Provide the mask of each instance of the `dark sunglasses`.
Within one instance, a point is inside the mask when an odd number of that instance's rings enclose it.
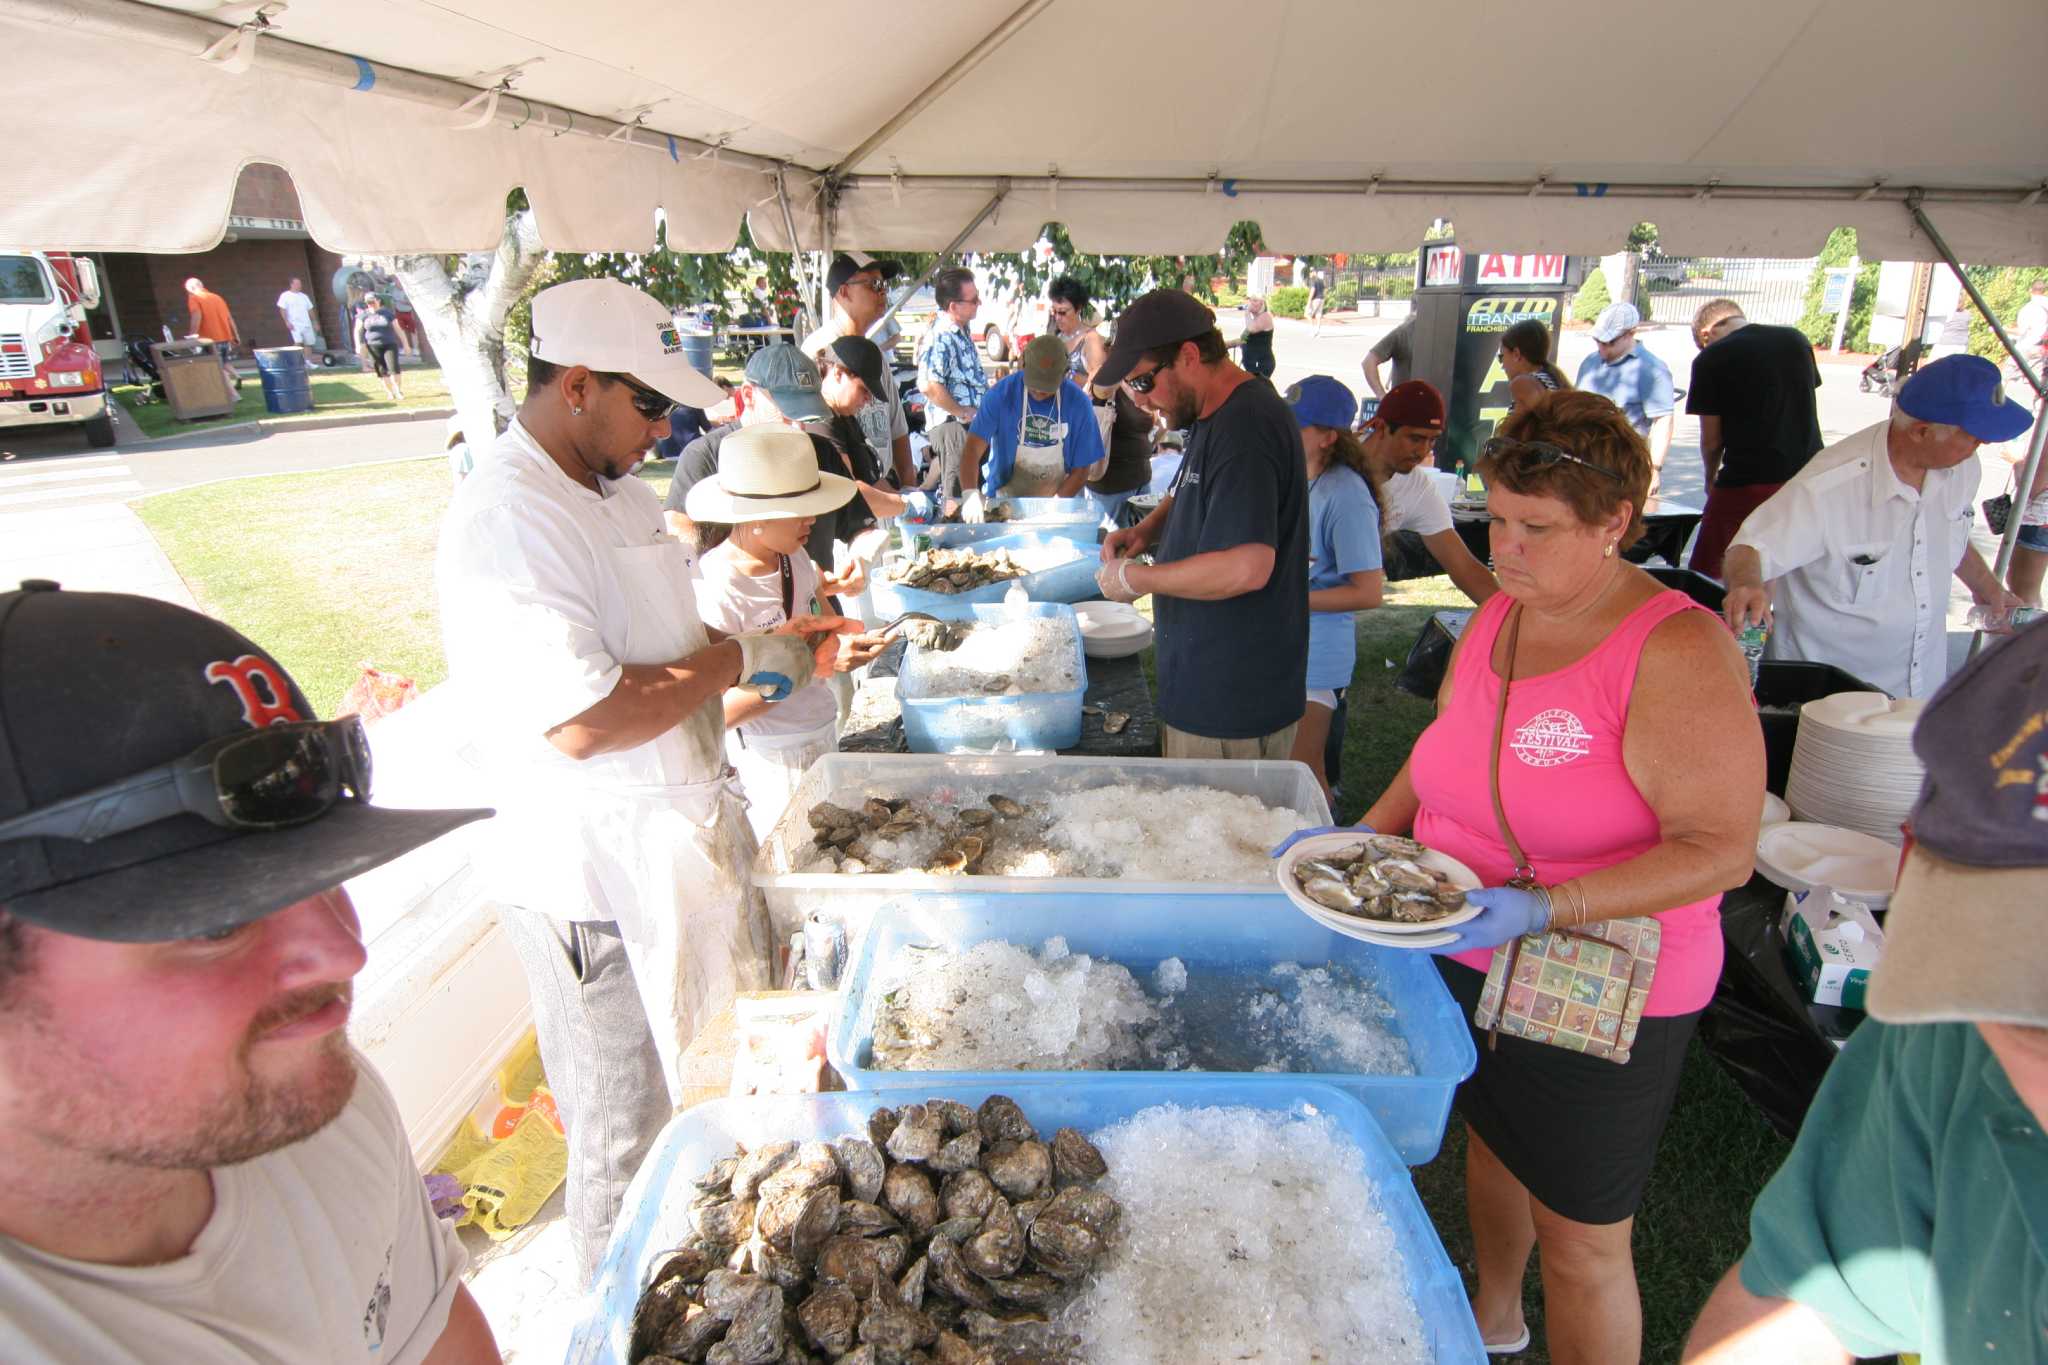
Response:
[[[1625,483],[1624,475],[1590,462],[1552,443],[1541,441],[1520,441],[1504,437],[1493,437],[1481,449],[1482,459],[1515,459],[1533,468],[1544,468],[1560,463],[1570,463],[1607,477],[1618,483]]]
[[[367,802],[370,793],[371,755],[362,721],[355,716],[331,721],[279,724],[214,740],[182,758],[0,822],[0,841],[45,837],[92,842],[186,813],[221,827],[249,831],[277,830],[304,824],[325,814],[345,798]]]
[[[629,389],[630,400],[637,414],[650,423],[668,418],[679,405],[676,401],[644,385],[624,374],[614,374],[609,377]]]
[[[1178,363],[1178,355],[1174,360],[1153,369],[1141,375],[1127,376],[1124,382],[1133,393],[1146,394],[1151,392],[1162,374],[1171,369]]]

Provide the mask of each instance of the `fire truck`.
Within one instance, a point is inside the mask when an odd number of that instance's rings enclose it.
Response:
[[[90,447],[105,448],[114,445],[115,433],[101,365],[88,330],[87,311],[100,303],[100,284],[95,263],[81,254],[0,248],[0,428],[65,425],[81,426]]]

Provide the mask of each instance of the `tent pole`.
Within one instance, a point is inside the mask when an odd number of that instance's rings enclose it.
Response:
[[[1911,215],[1953,273],[2037,396],[2035,419],[2026,457],[2017,476],[2017,496],[1992,567],[1993,576],[2003,584],[2016,550],[2024,509],[2043,456],[2044,437],[2048,437],[2048,389],[1986,302],[1923,209],[1919,198],[1909,198],[1906,205]],[[1969,654],[1974,657],[1984,643],[1981,629],[1974,633]]]
[[[884,123],[826,172],[827,179],[836,180],[858,165],[905,125],[915,118],[1052,4],[1054,0],[1026,0],[1022,5],[960,57],[948,64],[945,70],[902,109]]]
[[[996,194],[952,240],[935,255],[933,263],[892,298],[883,313],[869,329],[869,335],[873,335],[892,317],[899,307],[935,276],[950,255],[995,212],[1009,192],[1008,181],[999,181]]]
[[[787,191],[784,171],[779,168],[775,174],[776,199],[790,243],[793,272],[797,278],[799,304],[798,336],[808,335],[816,324],[810,315],[812,291],[805,263],[805,251],[799,238]]]

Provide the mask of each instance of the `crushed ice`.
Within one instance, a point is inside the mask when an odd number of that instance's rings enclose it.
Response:
[[[913,648],[906,653],[902,674],[905,695],[917,699],[1011,695],[1075,690],[1081,686],[1076,631],[1065,618],[1024,617],[995,624],[983,623],[968,632],[957,647],[948,651]]]

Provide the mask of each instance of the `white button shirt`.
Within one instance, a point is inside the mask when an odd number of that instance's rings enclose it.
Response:
[[[1888,422],[1881,422],[1822,450],[1778,492],[1748,516],[1732,543],[1760,553],[1763,578],[1773,586],[1774,627],[1766,647],[1766,658],[1832,664],[1896,697],[1927,697],[1945,680],[1948,668],[1947,615],[1952,575],[1969,546],[1969,523],[1981,472],[1976,456],[1950,469],[1929,471],[1918,492],[1899,479],[1887,455]]]

